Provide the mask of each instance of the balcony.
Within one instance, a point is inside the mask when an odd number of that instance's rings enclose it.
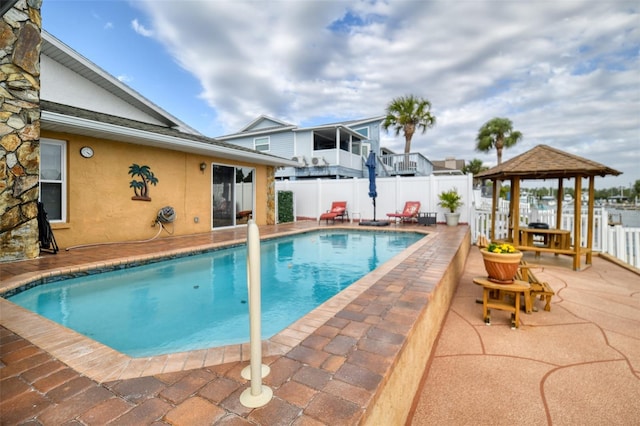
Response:
[[[431,174],[433,170],[433,164],[425,157],[419,153],[410,153],[408,154],[389,154],[381,156],[380,160],[384,167],[386,174],[392,176],[398,175],[409,176],[427,176]]]

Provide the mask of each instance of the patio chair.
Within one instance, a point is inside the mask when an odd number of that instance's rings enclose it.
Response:
[[[540,266],[528,264],[527,262],[523,260],[520,265],[515,277],[518,280],[525,281],[530,284],[530,291],[531,307],[538,296],[541,301],[545,301],[544,311],[550,311],[550,304],[552,296],[556,294],[555,293],[548,283],[540,280],[535,276],[531,269],[536,267],[541,268]]]
[[[326,220],[328,225],[329,219],[335,223],[336,218],[340,218],[343,223],[345,219],[345,216],[348,221],[349,217],[347,207],[347,201],[336,201],[332,203],[331,209],[320,215],[319,221]]]
[[[393,213],[387,213],[387,217],[403,222],[417,220],[421,204],[420,202],[416,201],[406,201],[403,211],[401,213],[397,212]]]

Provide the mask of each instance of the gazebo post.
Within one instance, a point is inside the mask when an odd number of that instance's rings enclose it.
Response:
[[[497,179],[492,180],[492,204],[491,225],[490,240],[495,242],[495,230],[497,210],[498,209],[497,202],[498,199],[497,194]]]
[[[511,179],[511,198],[512,202],[511,209],[512,235],[512,239],[514,246],[520,245],[520,229],[519,231],[520,224],[520,203],[519,199],[520,189],[520,177],[515,177]]]
[[[593,232],[594,214],[594,203],[595,191],[594,186],[595,180],[595,176],[589,176],[588,203],[588,216],[587,243],[586,264],[592,264]],[[581,201],[581,194],[578,194],[576,199]]]
[[[556,229],[561,229],[562,223],[561,224],[562,218],[562,213],[563,191],[563,178],[559,178],[558,181],[557,197],[556,199],[557,203],[556,214]]]
[[[574,250],[573,269],[577,271],[580,270],[581,258],[580,260],[581,254],[581,202],[574,202]],[[576,176],[575,181],[575,194],[581,194],[581,190],[582,176]]]

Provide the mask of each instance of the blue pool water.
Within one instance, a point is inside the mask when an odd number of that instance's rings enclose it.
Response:
[[[246,245],[135,267],[65,280],[35,287],[10,297],[11,301],[128,355],[139,357],[206,348],[249,341],[248,301],[246,271]],[[262,337],[266,339],[277,333],[424,236],[417,233],[351,231],[335,230],[315,232],[269,240],[261,242]]]

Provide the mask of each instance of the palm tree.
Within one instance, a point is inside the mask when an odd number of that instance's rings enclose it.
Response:
[[[489,169],[488,167],[483,165],[482,160],[478,159],[473,159],[461,169],[464,174],[468,174],[470,173],[474,175],[474,176],[481,172]],[[474,177],[474,185],[477,186],[480,182]]]
[[[494,118],[484,124],[480,129],[476,141],[477,141],[476,150],[483,152],[488,152],[495,147],[497,154],[497,164],[500,165],[502,161],[502,153],[503,149],[513,146],[523,138],[522,133],[513,129],[511,120],[504,118]]]
[[[388,105],[386,109],[386,116],[382,125],[383,129],[387,130],[392,127],[397,137],[403,131],[405,139],[405,147],[404,152],[406,156],[405,162],[408,162],[408,155],[411,149],[411,141],[416,130],[421,130],[423,134],[436,123],[436,118],[430,113],[431,105],[430,100],[409,95],[393,99]]]

